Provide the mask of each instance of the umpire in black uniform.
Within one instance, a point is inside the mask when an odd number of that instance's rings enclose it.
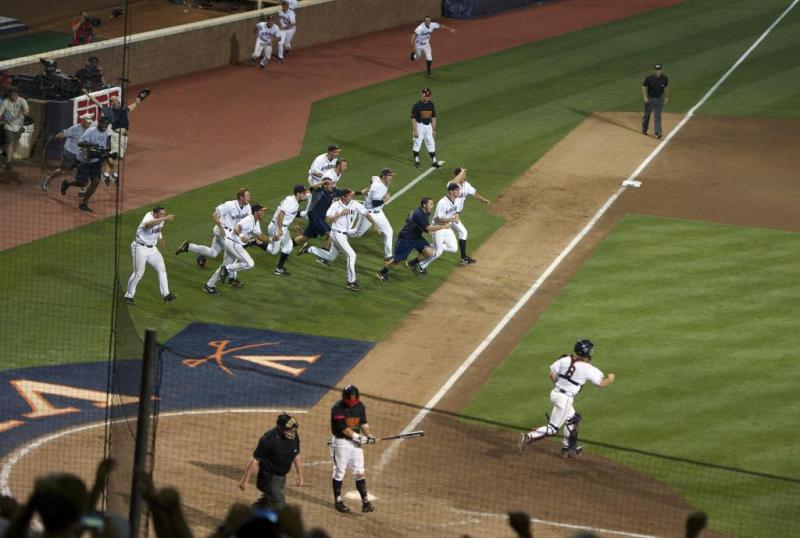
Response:
[[[645,78],[642,87],[642,92],[644,103],[644,113],[642,119],[642,133],[646,135],[648,130],[651,112],[654,116],[655,127],[655,136],[660,139],[662,135],[661,116],[662,106],[667,104],[669,99],[669,94],[668,77],[662,73],[662,64],[654,64],[652,73]]]
[[[244,474],[239,484],[240,490],[244,491],[254,468],[258,464],[257,489],[263,494],[252,506],[259,508],[266,508],[278,511],[285,506],[284,489],[288,473],[293,463],[297,472],[297,487],[303,486],[304,481],[300,451],[300,440],[297,432],[298,424],[294,418],[283,412],[277,419],[276,427],[267,431],[261,438],[252,456],[245,469]]]

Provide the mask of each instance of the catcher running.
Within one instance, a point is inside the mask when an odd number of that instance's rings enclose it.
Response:
[[[594,345],[590,340],[581,340],[575,343],[573,354],[564,354],[550,366],[550,379],[555,385],[549,396],[553,406],[547,425],[521,435],[518,445],[520,453],[530,444],[546,437],[555,436],[561,427],[565,426],[563,433],[562,457],[578,457],[582,451],[582,447],[578,446],[578,426],[581,420],[581,415],[575,412],[573,405],[575,398],[582,386],[588,381],[599,387],[606,387],[615,381],[615,374],[611,373],[606,376],[597,368],[590,364]]]

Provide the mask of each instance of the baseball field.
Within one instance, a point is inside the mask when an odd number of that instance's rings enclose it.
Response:
[[[130,308],[118,300],[130,272],[130,239],[149,205],[126,208],[119,218],[63,217],[69,229],[0,251],[3,402],[0,406],[1,487],[23,498],[38,472],[60,466],[88,476],[103,447],[103,409],[96,394],[108,388],[106,360],[112,346],[134,359],[145,328],[157,328],[162,350],[162,410],[156,443],[155,480],[179,487],[193,529],[213,530],[233,501],[252,502],[255,488],[241,494],[235,486],[258,437],[282,408],[298,413],[308,469],[306,486],[286,489],[290,501],[300,505],[309,525],[373,536],[502,536],[505,511],[518,508],[532,514],[536,536],[564,536],[583,528],[604,536],[678,536],[686,513],[695,508],[709,513],[711,534],[730,536],[790,536],[799,528],[800,474],[794,425],[800,406],[793,390],[800,248],[796,149],[800,143],[800,71],[795,52],[800,42],[800,14],[788,0],[655,2],[652,10],[574,31],[487,54],[479,46],[471,58],[435,65],[432,79],[408,65],[406,28],[397,29],[397,45],[381,62],[402,61],[404,73],[312,103],[300,154],[157,201],[177,217],[164,228],[164,255],[175,302],[164,305],[152,267],[148,268]],[[210,243],[212,209],[244,186],[270,211],[306,177],[309,164],[330,143],[338,143],[349,163],[341,184],[359,190],[385,165],[397,171],[387,215],[396,233],[421,196],[441,197],[456,165],[469,169],[469,179],[491,206],[470,199],[463,217],[476,265],[461,268],[452,254],[441,257],[422,278],[399,266],[384,283],[374,275],[382,265],[382,241],[374,233],[353,241],[362,291],[346,290],[344,261],[323,268],[307,256],[288,259],[289,278],[272,275],[277,258],[252,249],[256,268],[240,275],[246,286],[210,296],[201,289],[209,275],[189,254],[173,255],[182,240]],[[360,386],[373,428],[386,436],[408,427],[426,430],[425,438],[378,446],[366,455],[376,514],[341,517],[331,509],[327,434],[328,409],[348,381]],[[550,408],[548,366],[582,337],[595,342],[595,365],[618,380],[602,390],[587,386],[577,399],[585,456],[563,461],[556,441],[539,442],[519,456],[514,449],[519,432],[542,425]],[[416,170],[411,162],[408,111],[423,87],[431,87],[439,118],[437,141],[442,170]],[[671,87],[663,140],[640,134],[641,82],[653,62],[662,62]],[[481,21],[446,21],[460,32],[435,34],[433,44],[457,48],[469,26],[529,16],[532,24],[585,6],[577,0],[535,7]],[[75,409],[34,422],[18,380],[30,380],[30,391]],[[275,347],[276,351],[251,358],[226,355],[226,342]],[[359,49],[344,41],[324,57],[359,63]],[[126,175],[122,184],[138,200],[159,188]],[[36,226],[35,216],[11,213],[3,230]],[[148,138],[132,139],[131,159],[148,157]],[[83,386],[80,406],[53,386]],[[620,186],[644,162],[640,188]],[[213,152],[207,133],[182,141]],[[162,119],[143,105],[140,119],[156,126]],[[122,408],[133,387],[112,389]],[[57,193],[38,194],[30,183],[31,196],[46,196],[70,210]],[[244,68],[233,74],[248,84],[255,73]],[[273,84],[292,79],[287,62]],[[100,192],[101,203],[114,204],[111,189]],[[108,320],[114,311],[119,325],[113,339]],[[298,62],[317,51],[296,51]]]

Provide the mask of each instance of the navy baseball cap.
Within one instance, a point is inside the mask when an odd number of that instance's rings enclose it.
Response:
[[[307,187],[301,184],[298,184],[294,186],[293,193],[295,194],[305,192],[309,191]]]
[[[662,68],[662,64],[654,64],[653,67],[653,69],[657,70],[661,70]]]

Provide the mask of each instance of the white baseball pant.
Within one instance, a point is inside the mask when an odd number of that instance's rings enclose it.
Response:
[[[293,242],[287,226],[283,224],[280,237],[276,240],[273,240],[275,232],[276,226],[273,222],[268,227],[268,234],[270,241],[266,251],[270,254],[276,255],[280,252],[285,254],[289,254],[292,252]]]
[[[382,209],[377,211],[369,211],[370,216],[375,222],[377,228],[383,236],[384,244],[384,258],[388,258],[392,257],[393,245],[393,229]],[[372,223],[362,214],[357,229],[351,233],[351,237],[355,238],[363,236],[371,227]]]
[[[420,58],[424,55],[425,59],[428,61],[432,61],[432,50],[429,42],[423,45],[416,43],[415,48],[416,59]]]
[[[271,42],[267,41],[263,41],[257,38],[256,41],[253,53],[251,57],[253,61],[257,61],[261,57],[260,65],[265,66],[269,60],[272,55],[272,46]],[[263,58],[261,58],[262,54],[264,54]]]
[[[533,441],[546,437],[556,435],[558,431],[564,424],[569,419],[575,414],[574,403],[574,396],[570,396],[561,392],[557,389],[553,389],[550,394],[550,399],[554,406],[550,415],[550,424],[543,426],[528,434],[529,438]],[[568,446],[569,428],[563,428],[563,446]]]
[[[296,28],[290,28],[292,29],[282,30],[280,32],[281,39],[278,45],[278,58],[283,59],[285,50],[291,50],[292,40],[296,32]]]
[[[215,287],[221,276],[223,267],[227,267],[229,273],[234,274],[239,271],[248,270],[253,268],[255,264],[252,258],[242,244],[226,238],[225,243],[225,253],[223,262],[217,270],[213,274],[207,283],[208,287]]]
[[[422,145],[423,141],[425,142],[425,146],[429,153],[434,153],[436,150],[432,124],[425,125],[421,123],[417,123],[417,128],[418,136],[413,138],[412,146],[413,152],[418,152]]]
[[[333,462],[333,479],[339,481],[344,479],[346,471],[349,469],[354,479],[358,480],[365,477],[364,455],[361,447],[355,445],[352,440],[345,438],[332,438],[331,447],[331,454]]]
[[[339,252],[343,252],[347,259],[347,279],[348,283],[356,282],[357,278],[355,267],[356,257],[356,253],[349,244],[348,235],[340,232],[332,231],[330,235],[331,241],[331,245],[329,250],[322,249],[314,246],[309,247],[309,252],[314,255],[331,263],[338,258]]]
[[[149,247],[135,241],[131,243],[131,248],[133,264],[133,272],[129,279],[125,297],[132,298],[135,296],[137,286],[144,274],[146,267],[146,263],[154,267],[158,274],[160,292],[163,298],[170,294],[165,264],[162,255],[156,246]]]
[[[202,255],[208,258],[216,258],[220,252],[225,251],[225,237],[223,233],[220,233],[219,227],[215,225],[212,229],[212,242],[210,247],[193,243],[190,243],[188,247],[188,251],[199,255]]]
[[[454,230],[459,240],[466,240],[468,236],[468,232],[466,228],[460,220],[457,222],[453,222],[450,229]]]
[[[438,230],[432,233],[434,244],[434,252],[432,256],[424,260],[419,263],[420,267],[424,269],[428,267],[431,263],[437,259],[445,252],[458,252],[458,244],[454,232],[450,229],[444,229],[442,230]]]

